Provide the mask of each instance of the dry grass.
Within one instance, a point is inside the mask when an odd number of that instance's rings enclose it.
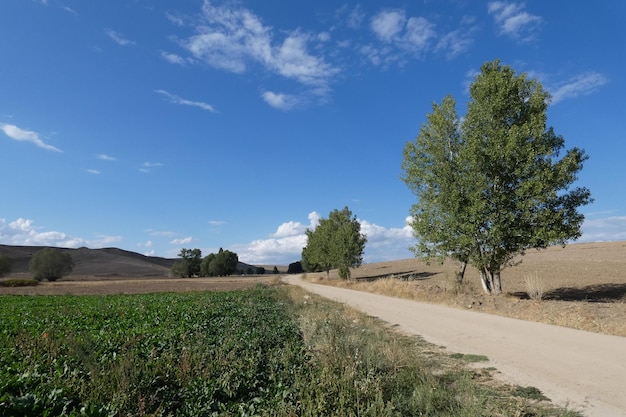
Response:
[[[335,271],[331,271],[329,280],[325,280],[326,274],[309,274],[309,279],[315,282],[446,305],[522,319],[601,333],[626,336],[626,241],[617,242],[574,244],[565,248],[554,247],[544,251],[529,251],[519,265],[504,270],[502,275],[504,295],[500,296],[489,296],[483,293],[480,284],[478,271],[468,267],[464,284],[459,287],[454,281],[455,264],[449,261],[441,265],[435,263],[428,265],[416,259],[365,265],[352,271],[353,281],[339,281]],[[525,278],[535,276],[540,282],[533,283],[536,296],[543,292],[541,301],[529,298],[529,286]]]

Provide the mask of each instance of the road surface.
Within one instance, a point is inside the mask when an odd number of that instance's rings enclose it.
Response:
[[[489,359],[489,366],[496,367],[506,382],[524,386],[532,386],[539,389],[556,404],[578,411],[589,417],[626,417],[626,338],[600,334],[475,312],[330,286],[314,284],[302,280],[300,276],[287,276],[284,281],[330,299],[341,302],[397,326],[406,333],[419,335],[429,342],[444,346],[452,352],[486,355]]]

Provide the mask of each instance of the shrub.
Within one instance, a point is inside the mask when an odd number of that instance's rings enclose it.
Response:
[[[33,279],[6,279],[2,281],[0,281],[0,286],[5,287],[18,287],[35,286],[39,285],[40,281]]]
[[[46,279],[49,281],[55,281],[68,274],[73,270],[74,264],[70,254],[54,248],[46,248],[34,254],[29,264],[29,268],[33,274],[35,279],[40,280]]]

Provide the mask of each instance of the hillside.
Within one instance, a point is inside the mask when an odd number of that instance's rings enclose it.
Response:
[[[59,248],[59,250],[70,254],[75,264],[74,271],[65,279],[119,277],[163,277],[167,276],[170,268],[177,259],[147,256],[137,253],[116,248],[91,249],[82,247],[77,249],[67,248]],[[33,254],[47,247],[44,246],[20,246],[0,245],[0,253],[14,260],[12,275],[29,275],[28,265]],[[245,271],[249,268],[256,267],[240,262],[237,269]]]

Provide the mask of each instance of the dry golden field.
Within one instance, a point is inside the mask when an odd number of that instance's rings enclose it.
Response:
[[[364,265],[352,271],[352,281],[338,280],[336,272],[331,271],[329,280],[324,273],[308,275],[308,279],[315,282],[407,298],[522,319],[570,327],[578,329],[621,336],[626,336],[626,241],[619,242],[574,244],[564,247],[553,247],[543,251],[529,250],[519,264],[502,271],[503,296],[490,296],[483,293],[480,284],[478,270],[468,267],[464,285],[458,287],[454,282],[455,264],[451,262],[426,264],[416,259]],[[529,289],[543,292],[543,300],[528,299]]]

